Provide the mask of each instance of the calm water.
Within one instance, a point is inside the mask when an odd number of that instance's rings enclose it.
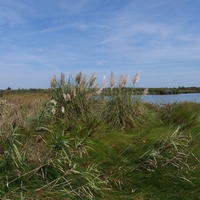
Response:
[[[184,94],[168,95],[146,95],[142,97],[142,100],[148,102],[160,104],[172,103],[177,102],[195,102],[200,103],[200,93],[192,93],[190,94]]]

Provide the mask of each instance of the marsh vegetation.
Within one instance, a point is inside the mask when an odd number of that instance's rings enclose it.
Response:
[[[119,81],[115,81],[113,71],[108,81],[105,76],[102,85],[96,84],[96,73],[88,78],[80,72],[74,77],[69,77],[66,81],[63,72],[59,78],[55,76],[50,80],[51,90],[47,93],[8,93],[3,95],[0,100],[0,199],[110,199],[155,199],[198,199],[200,195],[200,154],[199,150],[200,130],[200,104],[194,102],[174,103],[161,106],[151,103],[142,102],[139,98],[147,92],[147,90],[141,91],[137,99],[131,96],[138,92],[134,87],[139,79],[139,72],[132,79],[132,88],[127,93],[126,86],[129,76],[121,76]],[[105,95],[100,95],[105,92],[110,98],[105,100]]]

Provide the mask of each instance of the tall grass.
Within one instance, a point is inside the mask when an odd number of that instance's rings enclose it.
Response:
[[[194,126],[198,124],[200,119],[199,116],[200,106],[197,104],[193,102],[184,102],[182,103],[176,103],[170,104],[163,106],[160,110],[161,117],[165,122],[171,124],[169,125],[181,126],[181,129],[186,129]]]
[[[45,122],[47,123],[39,127],[35,127],[37,132],[32,132],[32,135],[27,133],[22,132],[30,136],[28,137],[18,133],[23,130],[19,127],[8,127],[5,131],[1,133],[1,148],[0,171],[3,172],[1,178],[1,182],[4,187],[4,192],[7,190],[11,192],[8,196],[3,196],[9,198],[12,193],[20,191],[20,196],[31,188],[35,193],[42,192],[49,193],[53,196],[55,195],[52,190],[60,191],[60,198],[81,199],[93,199],[95,195],[101,197],[102,195],[103,188],[106,188],[106,180],[100,180],[100,173],[95,164],[89,161],[89,157],[87,153],[88,143],[85,137],[79,137],[78,133],[72,134],[68,129],[68,125],[61,119],[53,117]],[[43,115],[43,119],[47,116]],[[57,124],[55,126],[55,119]]]
[[[179,103],[163,106],[142,102],[141,96],[147,93],[147,91],[133,99],[136,93],[135,85],[139,79],[139,71],[132,79],[132,90],[126,90],[129,79],[128,75],[122,75],[117,82],[112,71],[108,81],[104,75],[102,85],[96,84],[96,72],[89,77],[79,72],[74,78],[70,77],[66,80],[63,72],[59,78],[55,76],[50,80],[51,88],[50,94],[42,97],[35,94],[30,97],[27,93],[22,96],[13,95],[4,95],[0,102],[0,199],[7,199],[117,199],[166,199],[162,196],[167,194],[172,200],[177,195],[181,196],[181,188],[189,188],[193,190],[194,196],[200,192],[196,186],[200,183],[196,177],[199,177],[200,155],[198,149],[199,142],[200,122],[199,113],[200,109],[199,104],[191,103]],[[162,185],[166,189],[158,192]],[[175,184],[173,188],[172,184],[173,180]],[[170,196],[170,190],[174,192]]]
[[[141,95],[143,95],[147,93],[147,88],[144,92],[144,94],[138,95],[135,97],[133,97],[134,93],[134,85],[138,82],[139,78],[139,72],[134,76],[133,80],[132,93],[128,92],[125,88],[127,84],[128,80],[128,75],[125,76],[121,75],[118,84],[118,88],[113,88],[114,84],[114,74],[115,73],[111,72],[110,83],[110,92],[106,94],[108,94],[108,98],[105,104],[105,106],[103,110],[103,118],[106,124],[107,123],[112,124],[115,129],[127,130],[127,129],[140,127],[146,123],[150,124],[149,121],[153,122],[155,119],[156,115],[151,115],[152,111],[151,114],[145,105],[141,103]]]
[[[63,73],[60,79],[54,76],[51,80],[51,85],[53,94],[52,99],[49,103],[49,110],[58,118],[62,118],[70,121],[75,123],[82,124],[90,129],[93,129],[101,124],[111,126],[116,129],[121,128],[121,130],[141,126],[145,120],[151,120],[147,113],[148,111],[141,103],[139,98],[134,100],[133,96],[134,92],[130,93],[126,92],[125,88],[128,81],[128,75],[124,76],[122,74],[119,80],[118,88],[114,88],[115,84],[114,78],[114,74],[115,73],[111,72],[110,83],[110,93],[107,92],[107,97],[101,97],[101,93],[107,86],[107,81],[105,75],[103,78],[103,85],[101,86],[95,84],[96,76],[95,72],[91,77],[87,79],[81,72],[76,75],[75,79],[70,77],[66,83]],[[133,77],[133,85],[139,80],[139,72]]]

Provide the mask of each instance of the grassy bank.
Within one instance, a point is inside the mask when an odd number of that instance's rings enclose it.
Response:
[[[133,87],[131,92],[127,93],[125,89],[128,80],[126,76],[121,76],[116,89],[113,72],[108,83],[105,77],[101,86],[95,84],[96,74],[88,78],[79,72],[76,77],[65,80],[63,73],[59,79],[54,76],[51,80],[51,93],[6,94],[0,100],[0,195],[0,199],[135,199],[164,199],[198,199],[200,195],[200,155],[199,151],[200,115],[200,105],[192,102],[178,103],[162,106],[142,102],[139,98],[133,100],[130,96],[136,92],[134,86],[138,80],[139,74],[133,77]],[[111,98],[105,99],[101,94],[105,87]]]

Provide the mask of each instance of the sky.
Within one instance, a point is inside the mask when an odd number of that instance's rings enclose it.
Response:
[[[194,0],[94,0],[33,0],[29,1],[25,0],[0,0],[0,89],[37,88],[50,88],[50,80],[55,74],[58,78],[62,72],[66,78],[73,77],[80,71],[88,77],[97,72],[97,83],[101,85],[104,74],[109,82],[111,71],[113,71],[115,79],[115,85],[117,86],[120,75],[129,75],[129,80],[126,86],[132,86],[133,78],[138,71],[140,71],[140,79],[135,87],[187,87],[196,86],[200,88],[200,0]]]

